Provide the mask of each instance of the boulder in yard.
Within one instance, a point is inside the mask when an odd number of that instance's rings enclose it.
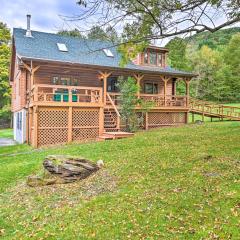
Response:
[[[45,172],[43,176],[30,176],[27,181],[28,185],[33,187],[38,186],[48,185],[60,183],[69,183],[77,181],[86,178],[92,174],[100,169],[103,165],[103,161],[100,159],[100,164],[96,164],[86,159],[80,157],[76,157],[63,155],[50,155],[45,158],[43,162],[44,172]]]

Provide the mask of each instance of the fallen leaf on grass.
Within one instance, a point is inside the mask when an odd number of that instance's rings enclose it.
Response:
[[[5,229],[0,229],[0,236],[1,236],[5,233]]]

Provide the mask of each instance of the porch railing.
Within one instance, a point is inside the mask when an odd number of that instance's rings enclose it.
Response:
[[[140,94],[140,99],[141,99],[147,102],[152,102],[154,105],[154,107],[187,107],[187,96],[168,95],[164,96],[165,95],[153,94]],[[120,93],[108,93],[115,105],[120,105],[121,99],[120,97]]]
[[[96,103],[101,104],[102,102],[102,88],[90,87],[67,86],[58,85],[36,84],[32,89],[29,93],[29,94],[28,98],[30,102],[44,102],[48,103],[59,102],[65,103],[63,102],[74,103]]]
[[[57,103],[55,102],[64,103],[88,103],[103,104],[103,95],[102,88],[95,87],[75,86],[52,85],[44,84],[35,84],[31,90],[28,94],[27,98],[29,103],[35,102],[48,103]],[[145,101],[154,103],[152,107],[187,107],[188,103],[188,99],[187,96],[167,95],[166,96],[158,94],[140,94],[140,99]],[[119,106],[121,102],[121,93],[116,93],[108,92],[107,94],[115,106]],[[105,103],[108,105],[113,105],[109,100]]]

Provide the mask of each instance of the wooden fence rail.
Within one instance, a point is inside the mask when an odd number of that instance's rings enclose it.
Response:
[[[220,104],[213,103],[196,99],[192,98],[190,98],[190,112],[202,115],[203,119],[205,116],[213,118],[225,119],[234,120],[239,120],[240,122],[240,107],[229,106]]]

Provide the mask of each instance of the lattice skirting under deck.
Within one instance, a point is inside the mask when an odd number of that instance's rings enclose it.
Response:
[[[74,108],[73,111],[73,118],[72,116],[73,122],[73,129],[72,140],[75,141],[79,141],[87,139],[94,139],[98,137],[99,135],[99,109],[86,109]]]
[[[146,120],[145,113],[140,112],[136,112],[136,117],[137,129],[145,129],[145,122]],[[126,122],[121,119],[120,124],[120,130],[123,131],[127,131],[126,124]]]
[[[87,108],[73,107],[72,108],[66,107],[38,107],[37,112],[32,115],[31,128],[31,143],[36,142],[38,147],[49,145],[66,143],[73,141],[83,141],[91,139],[95,139],[99,137],[100,129],[100,108],[95,107],[91,108]],[[173,125],[177,125],[186,123],[187,117],[187,112],[152,112],[154,111],[146,113],[136,112],[136,116],[138,121],[138,128],[140,129],[155,128],[163,126]],[[126,130],[125,124],[121,119],[120,128],[123,132]],[[34,122],[36,116],[37,118],[37,134],[34,136],[36,128],[35,129]]]
[[[72,108],[71,112],[67,106],[66,108],[56,107],[52,108],[48,107],[39,107],[37,113],[38,120],[37,141],[37,146],[42,146],[56,144],[66,143],[70,141],[81,141],[91,139],[96,139],[99,135],[99,108]]]
[[[186,122],[187,113],[183,112],[149,112],[148,115],[148,128],[155,128],[163,126],[176,125],[187,123]]]
[[[187,113],[185,112],[148,112],[147,114],[140,112],[136,112],[137,120],[138,124],[137,128],[140,129],[152,128],[156,128],[165,126],[178,125],[186,123]],[[122,131],[126,131],[126,126],[125,122],[121,120],[121,129]],[[146,124],[146,119],[147,121],[147,127]]]

